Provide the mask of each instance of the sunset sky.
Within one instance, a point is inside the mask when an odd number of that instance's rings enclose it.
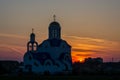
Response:
[[[36,40],[39,44],[44,40],[48,38],[48,28],[49,24],[53,21],[53,17],[54,13],[57,16],[56,19],[60,24],[62,29],[62,39],[66,40],[72,47],[72,57],[73,61],[81,61],[85,58],[90,57],[102,57],[106,63],[106,61],[112,61],[112,57],[114,62],[115,61],[120,61],[120,0],[0,0],[0,60],[16,60],[21,61],[23,60],[23,56],[26,51],[26,45],[29,40],[29,36],[31,32],[32,28],[34,28],[34,31],[36,35]]]

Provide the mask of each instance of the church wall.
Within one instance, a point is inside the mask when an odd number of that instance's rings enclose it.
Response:
[[[71,50],[68,48],[55,47],[47,47],[49,48],[40,47],[39,50],[39,52],[46,52],[50,54],[53,59],[57,59],[62,53],[70,53]]]

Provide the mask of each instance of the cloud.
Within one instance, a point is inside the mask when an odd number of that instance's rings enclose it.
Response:
[[[115,61],[119,61],[120,59],[119,54],[120,56],[120,42],[116,41],[114,41],[103,39],[96,38],[86,37],[73,36],[69,35],[65,35],[62,37],[66,39],[64,40],[67,40],[72,46],[72,56],[74,60],[79,60],[79,58],[83,57],[81,58],[94,57],[98,57],[98,56],[103,58],[105,61],[109,61],[111,58],[112,57],[116,58],[115,59]]]
[[[83,57],[91,56],[91,54],[76,54],[76,56],[85,56]]]
[[[16,38],[23,39],[27,39],[25,38],[27,37],[18,35],[10,34],[0,33],[0,37],[7,37]]]
[[[0,46],[0,60],[13,60],[22,61],[23,56],[24,55],[20,53],[18,49],[17,51],[8,46],[4,47],[6,46],[1,47],[3,46]]]
[[[100,52],[96,50],[87,50],[83,49],[73,48],[72,51],[79,52]]]
[[[101,43],[105,41],[104,39],[99,39],[95,38],[85,37],[73,36],[67,35],[63,35],[63,37],[72,38],[81,40],[85,40],[89,41],[87,40],[97,42]]]
[[[3,45],[9,45],[7,46],[11,45],[10,46],[16,45],[14,46],[22,46],[23,47],[24,45],[24,48],[27,42],[27,37],[23,36],[16,35],[12,34],[1,34],[0,32],[0,44]]]
[[[108,50],[106,51],[111,50],[115,50],[116,52],[116,50],[120,51],[119,49],[120,45],[120,42],[107,40],[103,39],[92,38],[88,37],[82,37],[76,36],[64,35],[63,37],[67,39],[67,40],[71,40],[69,42],[71,43],[73,47],[85,48],[89,48],[87,49],[92,48],[92,51],[94,49],[98,49],[103,51]]]
[[[0,45],[0,49],[1,47],[0,52],[1,50],[4,51],[2,50],[6,51],[4,50],[9,49],[13,51],[23,55],[26,49],[27,48],[17,45],[7,45],[3,44],[5,45]]]

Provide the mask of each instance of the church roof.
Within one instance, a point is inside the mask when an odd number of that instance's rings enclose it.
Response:
[[[51,47],[59,47],[60,46],[62,42],[66,43],[66,46],[67,44],[70,48],[71,47],[67,42],[61,39],[46,39],[48,40],[44,40],[39,46],[40,47],[44,45],[45,42],[46,44],[46,42],[50,44]]]
[[[60,45],[62,41],[63,40],[57,39],[48,39],[49,42],[52,47],[55,47],[60,46]]]

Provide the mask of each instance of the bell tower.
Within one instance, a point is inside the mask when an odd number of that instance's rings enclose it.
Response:
[[[27,44],[27,51],[36,51],[38,47],[38,44],[35,40],[34,28],[33,30],[32,28],[32,33],[30,35],[30,40]]]

